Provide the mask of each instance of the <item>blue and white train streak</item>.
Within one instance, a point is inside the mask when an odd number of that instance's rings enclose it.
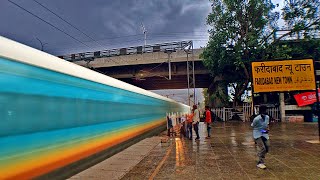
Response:
[[[0,171],[0,179],[28,179],[38,177],[117,145],[155,128],[164,125],[166,121],[166,112],[187,112],[189,107],[172,100],[98,73],[10,40],[0,36]]]

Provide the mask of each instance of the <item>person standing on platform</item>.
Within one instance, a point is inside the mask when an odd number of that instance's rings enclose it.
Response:
[[[195,140],[199,140],[200,139],[199,134],[199,127],[200,117],[200,113],[198,109],[197,110],[197,105],[193,105],[193,111],[192,109],[193,113],[193,121],[194,131],[196,132],[196,136],[197,136]]]
[[[167,116],[167,128],[168,130],[167,135],[170,137],[173,133],[173,128],[172,119],[169,113]]]
[[[181,114],[180,119],[180,125],[179,123],[180,127],[180,135],[184,137],[187,137],[187,129],[186,118],[184,114]]]
[[[255,117],[251,125],[253,128],[253,139],[254,137],[256,143],[259,148],[258,157],[259,158],[257,166],[259,168],[264,169],[266,168],[264,160],[265,158],[266,153],[268,153],[269,147],[269,134],[268,136],[269,128],[269,118],[270,118],[266,113],[267,107],[265,106],[260,106],[259,109],[259,115]]]
[[[192,140],[192,126],[193,118],[193,114],[191,113],[192,114],[187,114],[187,138],[190,140]]]
[[[208,136],[207,135],[206,139],[210,139],[211,137],[211,131],[210,133],[211,129],[211,125],[212,121],[211,112],[209,106],[205,106],[205,122],[207,126],[207,130]]]

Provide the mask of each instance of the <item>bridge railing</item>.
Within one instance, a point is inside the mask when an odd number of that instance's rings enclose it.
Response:
[[[284,35],[287,35],[281,39],[285,41],[292,40],[300,40],[308,38],[316,39],[320,39],[320,31],[315,29],[311,31],[302,31],[296,32],[289,34],[288,33],[292,32],[289,30],[279,30],[275,32],[274,33],[274,40]]]
[[[138,54],[157,52],[164,52],[168,50],[173,51],[179,50],[183,50],[189,46],[191,46],[193,42],[191,41],[183,41],[179,42],[171,42],[167,43],[157,44],[142,46],[129,47],[125,48],[121,48],[91,52],[87,52],[71,54],[66,55],[58,56],[59,58],[64,59],[68,61],[83,61],[81,60],[87,61],[91,61],[97,58],[109,57],[125,55]]]

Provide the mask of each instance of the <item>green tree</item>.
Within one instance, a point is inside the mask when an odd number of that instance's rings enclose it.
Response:
[[[209,96],[207,92],[207,88],[203,88],[202,94],[203,94],[204,99],[204,103],[205,105],[209,105],[210,107]]]
[[[241,101],[241,96],[248,87],[250,80],[250,62],[257,59],[261,59],[261,51],[266,48],[265,44],[260,41],[268,41],[273,30],[277,28],[276,23],[279,17],[279,13],[272,11],[275,7],[270,0],[212,0],[212,11],[207,18],[207,24],[213,28],[209,31],[210,35],[210,39],[201,57],[203,58],[205,66],[209,68],[213,76],[222,76],[224,83],[235,86],[235,92],[233,102],[233,106],[236,106],[239,101]]]
[[[233,106],[236,106],[241,100],[242,95],[248,87],[248,84],[251,80],[250,71],[250,63],[254,60],[266,60],[286,58],[285,59],[307,57],[314,57],[315,54],[320,54],[320,37],[319,33],[320,27],[320,0],[285,0],[281,15],[285,23],[284,27],[280,30],[277,24],[277,20],[279,19],[280,13],[274,11],[275,5],[269,0],[212,0],[212,11],[207,18],[207,24],[211,26],[209,42],[202,55],[204,65],[210,69],[211,73],[214,77],[219,76],[223,77],[224,83],[234,87],[234,93]]]
[[[297,34],[297,35],[300,40],[301,36],[305,39],[314,39],[317,34],[319,33],[320,25],[320,0],[285,0],[285,3],[282,14],[284,20],[286,24],[285,29],[289,30],[288,32],[284,34],[277,38],[275,42],[278,42],[289,35]]]
[[[320,36],[319,32],[320,28],[320,0],[284,0],[284,6],[282,10],[282,18],[285,22],[285,26],[280,30],[274,33],[275,36],[273,41],[267,45],[266,51],[273,55],[273,58],[277,58],[280,59],[284,58],[291,59],[289,58],[312,57],[317,51],[319,54],[319,40]]]

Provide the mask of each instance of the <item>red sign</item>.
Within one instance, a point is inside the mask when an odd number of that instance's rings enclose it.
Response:
[[[294,95],[295,100],[296,100],[299,107],[308,105],[312,104],[316,102],[316,93],[314,92],[307,92],[303,93]],[[320,97],[320,91],[318,88],[318,94]]]

